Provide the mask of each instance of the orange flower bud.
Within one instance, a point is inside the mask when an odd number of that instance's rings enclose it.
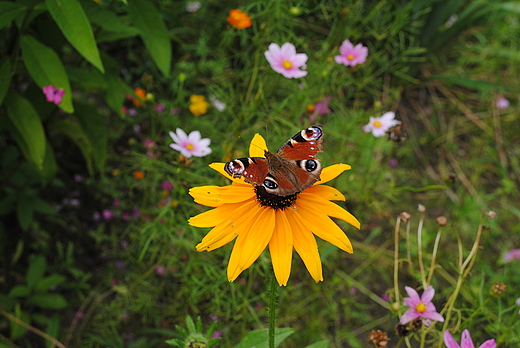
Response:
[[[139,98],[133,98],[133,103],[136,107],[140,107],[142,104],[146,99],[146,91],[143,89],[141,88],[137,88],[134,90],[134,94]]]
[[[144,175],[145,174],[141,171],[135,171],[137,172],[133,172],[133,174],[132,174],[135,178],[139,180],[143,179]]]
[[[246,13],[238,9],[234,9],[229,12],[229,15],[227,19],[227,20],[232,26],[238,29],[244,29],[252,26],[252,22],[250,16]]]

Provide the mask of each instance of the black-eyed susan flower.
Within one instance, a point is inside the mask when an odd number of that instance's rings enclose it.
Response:
[[[215,208],[188,219],[191,226],[213,228],[196,247],[197,251],[212,251],[236,239],[229,261],[227,273],[229,281],[233,281],[257,259],[268,245],[276,279],[280,285],[286,285],[290,275],[293,249],[299,254],[312,277],[316,282],[323,281],[322,267],[315,235],[349,253],[354,252],[351,243],[346,235],[330,217],[341,219],[359,229],[360,224],[354,216],[331,200],[345,200],[344,196],[337,189],[323,184],[333,179],[351,167],[346,164],[337,164],[324,168],[320,175],[320,181],[301,192],[273,202],[257,196],[259,190],[254,186],[245,182],[243,178],[232,178],[224,170],[225,163],[214,163],[209,166],[231,180],[233,184],[226,186],[204,186],[192,188],[189,193],[197,203]],[[264,157],[264,150],[268,150],[265,141],[258,133],[253,139],[250,146],[250,157]]]

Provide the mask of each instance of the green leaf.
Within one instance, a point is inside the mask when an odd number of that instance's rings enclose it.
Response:
[[[10,57],[6,57],[1,60],[0,61],[0,105],[1,105],[6,95],[10,85],[11,79],[11,64],[9,58]],[[0,12],[1,14],[1,9]]]
[[[30,295],[30,288],[24,285],[17,285],[10,289],[8,296],[11,298],[26,297]]]
[[[248,348],[252,347],[259,348],[268,348],[268,329],[260,329],[262,330],[249,331],[246,335],[242,340],[235,348]],[[294,329],[290,328],[275,328],[275,347],[277,346],[284,340],[293,333],[294,333]]]
[[[39,293],[41,294],[36,294],[29,297],[26,301],[27,304],[31,304],[43,309],[62,309],[67,307],[68,303],[65,298],[61,295],[56,293]]]
[[[51,15],[63,34],[74,48],[88,61],[96,67],[100,71],[104,73],[104,69],[96,43],[91,26],[83,9],[77,0],[44,0]]]
[[[177,339],[171,339],[164,342],[167,343],[167,344],[175,347],[180,347],[180,348],[184,347],[185,342],[183,340]]]
[[[54,313],[49,322],[47,328],[46,333],[50,336],[57,339],[60,331],[60,316],[58,313]],[[55,347],[54,343],[50,342],[51,341],[46,341],[46,346],[49,347]]]
[[[15,19],[21,14],[27,10],[26,6],[16,3],[12,2],[0,1],[0,29],[1,29],[7,26]]]
[[[112,75],[107,75],[108,88],[105,94],[105,99],[107,103],[112,110],[116,112],[122,117],[124,116],[121,110],[125,99],[125,95],[133,93],[132,89],[121,79],[119,77]]]
[[[500,90],[505,90],[506,88],[502,86],[488,82],[477,80],[462,77],[440,76],[432,76],[429,80],[440,80],[445,81],[449,83],[473,89],[481,90],[486,92]]]
[[[39,255],[31,261],[27,273],[27,283],[29,288],[33,288],[42,278],[45,272],[47,266],[45,257],[43,255]]]
[[[97,38],[98,42],[107,41],[113,41],[109,39],[109,37],[116,38],[126,38],[135,36],[139,34],[139,30],[126,24],[124,21],[129,22],[128,17],[117,16],[114,12],[107,10],[92,0],[81,0],[80,2],[85,11],[86,14],[92,23],[99,25],[103,30],[97,34]]]
[[[27,159],[32,163],[41,171],[45,155],[46,142],[44,130],[39,116],[28,100],[13,92],[9,92],[5,101],[8,116],[19,136],[19,140],[15,138]]]
[[[11,298],[6,295],[2,294],[0,294],[0,308],[7,312],[10,312],[15,305],[17,301],[15,299]]]
[[[504,10],[506,10],[512,12],[520,13],[520,3],[516,1],[517,2],[509,2],[505,3],[497,4],[498,7]]]
[[[81,126],[92,145],[92,152],[94,164],[100,173],[104,173],[104,166],[107,158],[108,140],[107,127],[102,115],[101,115],[94,106],[84,104],[80,106],[75,114],[76,115]]]
[[[323,340],[310,345],[304,348],[329,348],[330,344],[329,340]]]
[[[65,277],[61,275],[53,274],[53,275],[46,277],[45,277],[38,282],[34,288],[35,292],[47,292],[51,287],[60,285],[61,284],[66,281],[66,277]]]
[[[172,48],[169,33],[165,25],[161,16],[152,3],[146,0],[128,0],[128,12],[135,25],[140,31],[140,35],[144,43],[152,58],[158,67],[165,76],[169,76],[171,61],[171,54]]]
[[[31,201],[31,197],[23,196],[18,199],[16,207],[16,211],[18,220],[21,227],[23,231],[27,231],[31,225],[33,221],[34,210]]]
[[[44,178],[48,180],[51,180],[56,174],[58,170],[57,163],[55,158],[54,151],[51,146],[49,142],[47,140],[46,147],[45,156],[43,164],[43,168],[41,173]]]
[[[23,35],[21,41],[22,57],[29,73],[39,87],[44,87],[52,84],[56,88],[61,88],[65,91],[62,101],[58,106],[66,112],[71,113],[74,111],[72,103],[72,94],[69,80],[64,67],[58,55],[50,48],[44,45],[30,35]]]
[[[35,196],[32,200],[32,205],[34,210],[44,214],[50,215],[54,215],[56,214],[56,210],[49,204],[41,199]]]
[[[81,151],[86,162],[88,171],[90,175],[93,175],[92,161],[93,155],[92,144],[90,140],[86,135],[79,123],[71,119],[62,119],[51,124],[50,127],[53,131],[61,133],[67,136],[78,146]]]
[[[27,329],[19,325],[12,321],[10,321],[11,337],[9,338],[13,341],[23,336],[27,331]],[[28,313],[21,311],[21,310],[18,304],[15,308],[15,312],[14,315],[16,318],[29,325],[31,324],[31,317]]]
[[[78,84],[84,88],[93,88],[108,89],[108,83],[105,76],[95,69],[88,70],[79,68],[67,67],[66,70],[69,77],[71,81]]]

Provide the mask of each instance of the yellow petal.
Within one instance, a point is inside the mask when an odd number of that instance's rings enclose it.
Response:
[[[293,242],[295,250],[299,254],[312,277],[316,282],[323,281],[322,266],[318,251],[318,247],[315,239],[312,233],[306,226],[297,210],[285,210],[287,217],[292,229],[293,235]]]
[[[214,209],[209,210],[190,218],[188,221],[189,224],[196,227],[213,227],[219,224],[226,219],[231,215],[244,203],[240,202],[238,203],[234,203],[224,204]]]
[[[306,224],[315,235],[324,240],[325,240],[343,250],[349,253],[353,253],[352,245],[349,239],[339,226],[313,204],[306,201],[304,198],[300,197],[298,200],[296,205],[299,213],[305,217]]]
[[[314,208],[329,216],[341,219],[345,221],[355,227],[359,229],[360,225],[359,221],[350,213],[338,205],[322,198],[321,197],[311,193],[308,193],[304,191],[300,195],[299,199],[305,200],[305,201],[314,206]]]
[[[320,180],[315,184],[322,184],[327,182],[335,178],[345,171],[351,169],[351,166],[346,164],[336,164],[323,168],[323,169],[320,175]]]
[[[276,221],[272,237],[269,243],[269,248],[274,272],[277,280],[280,286],[286,286],[291,270],[293,243],[293,237],[291,227],[283,210],[275,210],[275,217]]]
[[[275,214],[273,209],[268,207],[260,208],[261,212],[250,226],[249,230],[239,234],[230,257],[228,268],[228,277],[229,281],[234,281],[242,271],[250,267],[253,263],[260,255],[268,244],[273,232],[275,225]]]
[[[261,212],[256,201],[251,201],[243,204],[238,208],[224,220],[209,232],[196,247],[197,251],[204,251],[202,250],[210,251],[215,249],[218,247],[223,245],[220,241],[221,239],[226,238],[226,240],[231,240],[241,232],[244,226],[249,227]],[[218,246],[213,245],[218,242]]]
[[[241,202],[252,199],[255,195],[252,185],[239,185],[217,186],[212,185],[210,186],[203,186],[190,188],[189,193],[194,199],[196,203],[212,207],[217,207],[226,203],[234,203]]]
[[[344,201],[345,200],[345,196],[338,190],[330,186],[324,185],[314,185],[305,190],[304,192],[309,193],[311,193],[319,196],[324,199],[329,200],[340,200]]]
[[[261,135],[257,133],[253,138],[250,144],[249,151],[249,156],[252,157],[265,157],[264,152],[269,150],[268,149],[265,140]]]

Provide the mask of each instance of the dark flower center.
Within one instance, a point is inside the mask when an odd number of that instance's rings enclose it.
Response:
[[[274,209],[283,209],[292,206],[295,202],[298,196],[298,193],[286,196],[280,196],[273,194],[267,192],[263,186],[255,186],[254,189],[257,199],[261,206],[268,206]]]

